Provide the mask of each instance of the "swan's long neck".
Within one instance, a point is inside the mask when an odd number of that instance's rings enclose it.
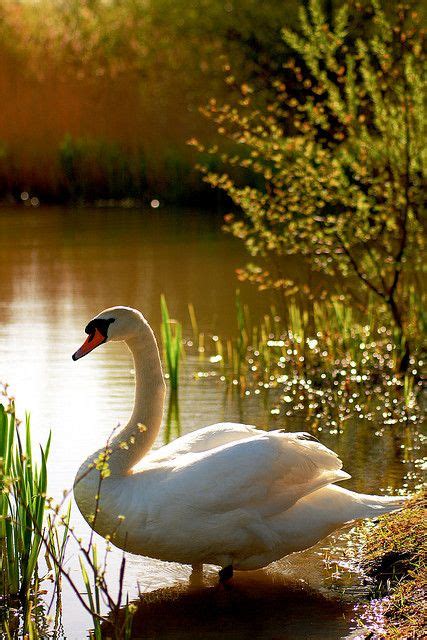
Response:
[[[109,464],[111,475],[127,475],[132,468],[152,447],[161,426],[165,393],[165,386],[158,347],[153,331],[145,320],[141,319],[138,334],[133,338],[125,341],[133,356],[135,373],[135,395],[133,412],[127,425],[112,439],[110,447],[111,453]]]

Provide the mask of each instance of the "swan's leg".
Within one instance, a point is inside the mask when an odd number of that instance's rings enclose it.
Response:
[[[194,563],[196,564],[192,564],[192,571],[190,577],[190,585],[193,586],[197,586],[202,584],[203,580],[203,564],[201,563]]]
[[[226,586],[233,576],[233,565],[231,564],[223,568],[219,571],[219,583],[224,586]]]

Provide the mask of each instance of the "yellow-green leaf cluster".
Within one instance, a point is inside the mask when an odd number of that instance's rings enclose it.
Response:
[[[277,263],[284,255],[297,254],[303,257],[311,268],[339,278],[345,290],[347,280],[356,278],[389,305],[395,324],[402,330],[405,301],[405,288],[422,262],[423,185],[426,171],[426,152],[424,143],[425,61],[422,32],[416,14],[403,5],[390,17],[377,1],[372,1],[368,37],[352,38],[349,27],[350,2],[343,3],[330,24],[319,0],[309,0],[308,9],[301,8],[299,33],[284,28],[282,36],[297,56],[285,64],[294,76],[294,86],[289,89],[281,79],[274,80],[275,98],[264,108],[254,108],[250,102],[237,105],[220,105],[213,99],[203,111],[215,123],[230,152],[212,151],[230,169],[221,173],[202,168],[206,182],[225,191],[236,205],[237,212],[226,218],[226,229],[243,241],[252,256]],[[257,273],[258,285],[265,284]]]

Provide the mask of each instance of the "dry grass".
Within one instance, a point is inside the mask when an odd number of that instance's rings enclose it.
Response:
[[[362,616],[363,624],[369,629],[371,638],[393,640],[406,638],[415,639],[424,637],[427,620],[426,612],[427,574],[427,538],[426,515],[427,493],[416,497],[408,503],[407,507],[400,512],[383,517],[369,535],[364,551],[364,565],[367,573],[373,580],[375,597],[364,609]]]

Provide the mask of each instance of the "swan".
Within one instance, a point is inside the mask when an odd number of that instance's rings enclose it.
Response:
[[[261,568],[287,555],[310,547],[349,521],[377,516],[400,508],[406,498],[358,494],[333,484],[349,477],[337,455],[308,433],[288,433],[281,429],[267,432],[245,424],[223,423],[211,425],[188,434],[157,450],[150,451],[161,426],[165,392],[165,385],[157,342],[150,325],[140,311],[128,307],[118,306],[101,311],[85,328],[87,339],[71,358],[76,361],[103,343],[123,340],[133,355],[136,381],[133,412],[126,426],[103,447],[91,455],[80,467],[74,483],[74,496],[80,511],[93,530],[126,551],[163,560],[192,565],[194,573],[201,572],[205,563],[220,566],[219,581],[225,583],[233,576],[233,570],[252,570]]]

